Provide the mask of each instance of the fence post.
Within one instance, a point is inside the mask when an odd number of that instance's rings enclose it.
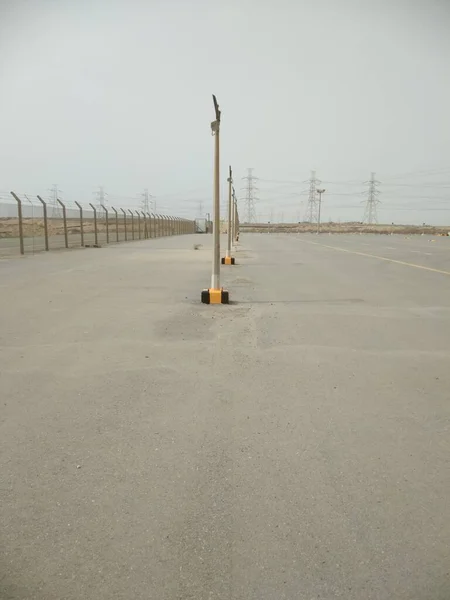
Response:
[[[80,230],[81,242],[81,246],[84,247],[84,232],[83,213],[83,209],[81,205],[76,201],[75,200],[75,204],[78,206],[80,217],[79,215],[80,221]]]
[[[143,215],[144,227],[144,239],[147,239],[148,235],[147,228],[147,223],[146,216],[144,211],[141,211],[142,217]]]
[[[37,196],[43,207],[44,226],[45,248],[46,251],[49,251],[49,244],[48,231],[47,210],[47,205],[45,201],[38,195]]]
[[[138,219],[138,238],[140,241],[141,237],[141,228],[140,217],[140,213],[137,209],[135,212],[136,212]]]
[[[108,212],[107,208],[103,205],[100,205],[103,210],[105,211],[106,227],[106,242],[109,243],[109,227],[108,216]]]
[[[116,232],[116,241],[119,242],[119,229],[118,214],[117,210],[113,207],[111,207],[115,214]]]
[[[144,221],[144,239],[148,239],[148,230],[147,217],[145,212],[143,211],[141,211]]]
[[[123,213],[124,221],[124,233],[125,241],[127,241],[127,232],[126,217],[126,213],[124,209],[120,208],[121,212]]]
[[[159,213],[158,218],[158,237],[161,237],[162,235],[161,227],[162,225],[161,220],[161,216]]]
[[[94,226],[95,242],[95,246],[98,247],[98,239],[97,220],[97,211],[95,206],[91,203],[90,204],[90,205],[94,212]]]
[[[155,218],[155,214],[153,213],[151,213],[150,224],[151,238],[157,237],[156,236],[156,231],[155,229],[156,225]],[[152,225],[152,221],[153,223],[153,228]]]
[[[20,199],[14,192],[10,192],[11,194],[17,202],[18,209],[19,231],[20,254],[24,255],[24,243],[23,228],[22,207],[22,203]]]
[[[132,231],[132,240],[136,239],[135,238],[134,227],[134,216],[133,212],[129,209],[128,210],[129,214],[131,215]]]
[[[66,208],[62,201],[58,198],[56,199],[58,203],[62,207],[63,213],[63,225],[64,229],[65,247],[67,249],[69,248],[68,241],[67,225],[66,212]]]

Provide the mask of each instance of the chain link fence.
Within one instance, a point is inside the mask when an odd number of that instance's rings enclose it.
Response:
[[[109,244],[191,233],[195,233],[195,222],[181,218],[151,213],[129,208],[86,205],[76,202],[72,203],[59,200],[55,202],[48,202],[38,195],[18,194],[11,191],[10,195],[0,192],[0,256],[36,253],[44,251],[82,247],[100,247]]]

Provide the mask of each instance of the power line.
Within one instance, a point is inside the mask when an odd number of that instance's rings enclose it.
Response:
[[[363,222],[369,224],[378,224],[377,209],[377,205],[379,201],[377,197],[380,192],[376,189],[380,182],[375,179],[375,174],[376,173],[372,172],[370,181],[368,182],[369,186],[367,199],[364,213]]]
[[[258,190],[254,185],[254,181],[257,181],[257,178],[253,174],[253,168],[248,168],[248,176],[241,178],[247,182],[246,187],[244,188],[246,195],[245,199],[246,205],[246,221],[249,223],[255,223],[257,222],[255,202],[260,199],[255,195]]]
[[[262,179],[262,178],[258,180],[265,183],[276,183],[281,184],[286,186],[295,185],[295,186],[306,183],[306,181],[305,180],[301,181],[287,180],[280,180]]]
[[[426,176],[434,176],[450,172],[450,170],[447,166],[447,168],[432,169],[415,171],[410,172],[396,175],[384,178],[388,181],[395,179],[408,178],[415,176],[425,177]]]

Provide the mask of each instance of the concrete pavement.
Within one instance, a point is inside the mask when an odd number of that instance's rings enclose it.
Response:
[[[181,236],[68,253],[53,253],[0,262],[1,285],[0,380],[2,395],[0,434],[1,523],[0,598],[40,600],[117,599],[199,600],[362,599],[446,600],[450,593],[450,464],[449,444],[450,274],[450,239],[400,241],[392,237],[247,234],[242,239],[235,267],[221,268],[233,305],[227,306],[200,305],[200,290],[209,284],[212,236]]]

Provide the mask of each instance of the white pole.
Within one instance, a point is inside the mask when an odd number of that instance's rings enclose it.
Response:
[[[213,216],[213,259],[211,283],[211,289],[216,290],[220,289],[220,134],[220,110],[215,96],[213,94],[213,98],[216,115],[216,120],[211,123],[211,127],[215,140],[214,181],[214,193]]]
[[[229,169],[228,188],[228,214],[227,237],[227,248],[226,257],[231,257],[231,251],[232,229],[232,170],[230,165]]]

